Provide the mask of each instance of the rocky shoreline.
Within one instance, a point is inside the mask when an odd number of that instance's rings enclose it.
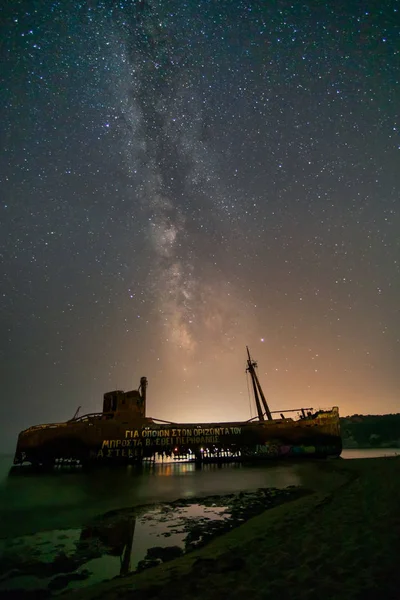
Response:
[[[146,557],[138,565],[136,572],[140,572],[144,570],[169,561],[203,547],[217,537],[222,535],[245,523],[250,519],[278,505],[304,496],[311,492],[299,487],[289,486],[285,489],[267,488],[261,488],[253,492],[242,492],[238,494],[233,494],[186,500],[179,500],[170,503],[166,506],[172,510],[197,505],[211,508],[216,507],[225,507],[224,518],[216,520],[203,517],[194,519],[190,517],[184,518],[184,530],[187,534],[184,540],[184,547],[175,546],[165,547],[152,547],[148,549]],[[163,533],[165,538],[172,533]]]
[[[178,500],[155,505],[145,505],[110,511],[91,520],[80,530],[60,530],[44,554],[40,550],[46,543],[46,534],[12,539],[3,551],[0,569],[0,594],[6,594],[10,597],[25,598],[35,596],[49,598],[82,585],[90,586],[99,581],[92,572],[93,561],[120,556],[121,564],[115,579],[122,579],[128,575],[140,573],[171,561],[206,546],[213,540],[233,530],[250,519],[278,505],[306,495],[308,490],[291,485],[283,489],[271,488],[261,488],[251,491]],[[138,524],[142,530],[139,541],[142,558],[137,560],[138,551],[135,534]],[[19,582],[26,581],[30,580],[29,587],[18,587]],[[104,582],[111,579],[104,576],[100,580]],[[143,527],[147,533],[143,542]]]
[[[302,488],[294,487],[283,489],[261,488],[256,491],[179,500],[158,505],[151,515],[146,506],[109,512],[91,521],[80,541],[89,542],[80,546],[82,557],[103,555],[107,545],[107,552],[116,555],[135,521],[144,520],[157,531],[157,544],[149,545],[139,561],[134,564],[127,563],[127,572],[93,585],[89,569],[76,573],[76,565],[68,565],[60,558],[47,568],[60,568],[46,589],[31,591],[20,588],[0,595],[7,598],[48,598],[54,595],[81,600],[151,600],[210,600],[219,599],[229,593],[230,600],[241,600],[247,596],[259,600],[321,600],[363,600],[376,597],[397,600],[400,587],[400,577],[397,558],[400,550],[400,517],[398,509],[400,502],[400,457],[312,462],[302,468]],[[34,556],[30,565],[21,559],[21,565],[26,569],[37,567]],[[79,577],[81,589],[70,589],[68,585]]]
[[[231,600],[241,600],[247,596],[258,600],[294,600],[319,600],[324,597],[333,600],[364,600],[368,598],[384,598],[388,600],[397,600],[400,587],[398,556],[400,548],[400,515],[398,509],[400,502],[400,459],[396,457],[345,461],[339,460],[310,466],[310,487],[314,492],[263,512],[227,533],[214,539],[204,547],[177,559],[149,570],[79,591],[72,596],[84,600],[148,599],[201,600],[212,600],[229,595]]]

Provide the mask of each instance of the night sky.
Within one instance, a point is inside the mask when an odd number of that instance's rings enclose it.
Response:
[[[341,1],[304,3],[226,0],[82,1],[12,0],[2,3],[0,98],[1,148],[1,391],[2,447],[12,449],[19,430],[32,424],[70,419],[80,404],[84,413],[100,410],[104,391],[136,388],[142,375],[149,377],[147,415],[171,420],[194,421],[247,419],[251,416],[245,372],[246,344],[259,362],[259,376],[272,409],[339,405],[341,414],[398,412],[400,375],[400,206],[399,193],[400,171],[400,7],[398,2]]]

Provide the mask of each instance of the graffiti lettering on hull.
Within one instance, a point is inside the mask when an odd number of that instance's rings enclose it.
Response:
[[[125,439],[149,438],[153,439],[160,438],[169,438],[173,439],[178,438],[188,438],[213,437],[215,436],[222,437],[234,435],[240,435],[242,431],[242,427],[216,427],[212,428],[183,428],[153,429],[133,430],[125,430]]]
[[[130,458],[143,456],[143,448],[152,449],[157,452],[170,451],[174,448],[189,447],[193,447],[201,445],[215,445],[231,441],[232,436],[240,436],[242,431],[242,427],[216,427],[212,428],[178,428],[158,429],[126,430],[124,439],[112,439],[103,440],[102,445],[97,454],[97,458],[122,457]]]
[[[97,458],[138,458],[143,456],[143,450],[133,450],[129,448],[123,448],[113,447],[113,448],[103,445],[103,447],[97,451]]]
[[[283,445],[272,443],[271,444],[259,445],[256,446],[256,454],[259,454],[275,456],[291,455],[302,454],[312,454],[316,453],[316,446],[307,446],[301,445],[297,446]]]

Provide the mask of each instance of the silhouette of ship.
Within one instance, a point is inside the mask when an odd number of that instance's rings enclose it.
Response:
[[[243,422],[203,423],[176,423],[164,421],[146,416],[147,377],[141,377],[138,390],[124,392],[120,390],[104,393],[103,412],[74,417],[66,422],[32,426],[19,434],[14,460],[15,465],[27,463],[37,466],[49,467],[55,464],[93,463],[116,464],[155,460],[156,456],[201,462],[243,461],[258,459],[300,457],[339,457],[342,449],[338,407],[314,412],[312,408],[289,409],[271,412],[256,373],[257,364],[251,357],[247,347],[247,371],[251,378],[257,417]],[[294,418],[286,415],[296,413]]]

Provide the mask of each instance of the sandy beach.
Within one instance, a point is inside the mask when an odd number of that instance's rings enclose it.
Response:
[[[400,458],[379,458],[363,460],[321,462],[310,466],[306,488],[313,490],[311,494],[265,512],[232,531],[214,540],[207,546],[176,560],[139,574],[120,578],[66,595],[84,599],[149,598],[199,599],[204,600],[221,598],[229,594],[230,599],[249,597],[256,598],[318,600],[322,598],[339,599],[384,598],[388,600],[399,597],[400,572],[398,568],[398,559],[400,548],[400,483],[399,478]]]

